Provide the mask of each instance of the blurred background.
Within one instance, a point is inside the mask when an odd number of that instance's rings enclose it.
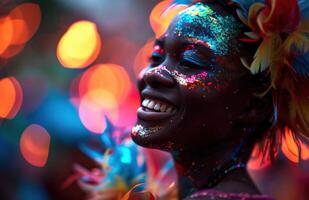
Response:
[[[80,150],[80,145],[86,141],[94,141],[112,124],[126,131],[134,124],[136,117],[136,110],[140,102],[135,84],[141,70],[147,65],[154,38],[161,35],[174,15],[185,7],[186,0],[50,0],[0,0],[0,199],[37,200],[62,199],[85,199],[86,195],[74,181],[70,181],[74,172],[73,164],[78,163],[88,168],[96,166],[95,162]],[[254,152],[249,167],[251,175],[257,182],[262,191],[276,197],[280,200],[309,199],[309,147],[305,140],[299,145],[303,146],[301,155],[298,154],[297,146],[288,132],[274,165],[267,162],[261,162],[260,156]],[[299,163],[299,158],[305,160]]]

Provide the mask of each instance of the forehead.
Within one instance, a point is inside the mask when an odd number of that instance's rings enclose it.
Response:
[[[202,3],[198,3],[193,5],[179,13],[172,22],[167,32],[169,36],[182,38],[190,43],[202,42],[206,44],[214,53],[221,55],[226,55],[233,51],[238,51],[238,43],[237,38],[241,32],[242,24],[236,20],[234,16],[223,10],[219,13],[218,6],[211,5],[207,5]]]

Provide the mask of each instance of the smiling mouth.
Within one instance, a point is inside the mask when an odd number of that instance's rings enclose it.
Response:
[[[150,121],[162,120],[168,118],[172,116],[177,112],[177,108],[174,106],[168,103],[158,100],[146,98],[146,99],[143,100],[141,107],[138,108],[138,117],[143,120]]]

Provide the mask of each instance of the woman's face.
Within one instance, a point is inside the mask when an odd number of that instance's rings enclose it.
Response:
[[[240,64],[241,47],[238,38],[243,27],[233,16],[217,5],[213,4],[206,5],[198,3],[181,12],[172,22],[165,35],[157,40],[151,58],[152,62],[150,66],[144,70],[143,78],[138,82],[142,103],[138,111],[138,120],[132,131],[132,138],[137,144],[147,147],[162,149],[167,151],[203,147],[222,142],[227,141],[239,136],[240,133],[234,133],[237,128],[236,121],[243,112],[250,94],[245,88],[246,83],[243,79],[243,75],[250,73]]]

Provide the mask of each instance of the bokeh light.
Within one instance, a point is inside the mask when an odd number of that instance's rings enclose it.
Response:
[[[152,38],[146,42],[146,43],[139,51],[136,56],[134,60],[134,70],[136,77],[137,77],[141,78],[140,73],[141,71],[149,65],[149,59],[151,54],[153,50],[154,43],[154,39]]]
[[[121,103],[125,99],[129,92],[131,87],[131,82],[129,77],[125,69],[119,65],[113,64],[99,64],[92,67],[85,72],[82,77],[79,83],[79,93],[80,97],[84,96],[87,93],[92,90],[103,90],[108,92],[116,98],[118,103]]]
[[[164,34],[172,20],[178,13],[187,8],[188,8],[188,5],[182,4],[173,4],[173,0],[164,0],[166,1],[162,1],[155,6],[152,11],[150,15],[150,24],[157,38],[158,38]]]
[[[34,166],[39,167],[44,167],[47,161],[49,152],[50,140],[50,136],[48,132],[42,127],[38,125],[34,124],[31,125],[25,129],[21,136],[20,141],[20,150],[23,157],[28,163]]]
[[[112,94],[107,91],[103,90],[90,90],[87,94],[82,97],[79,107],[79,114],[81,121],[86,128],[91,132],[99,134],[103,133],[106,127],[106,116],[112,121],[116,121],[118,118],[118,106],[116,101]]]
[[[7,59],[15,56],[23,50],[25,43],[29,41],[33,36],[38,29],[41,21],[41,12],[40,8],[37,4],[31,3],[24,3],[19,5],[9,12],[8,16],[0,18],[0,39],[1,37],[0,46],[0,57]]]
[[[135,87],[133,87],[130,79],[125,69],[121,66],[114,64],[98,64],[85,71],[81,78],[77,78],[72,82],[71,91],[71,100],[74,105],[78,105],[80,119],[85,127],[93,133],[103,133],[106,127],[106,119],[110,120],[113,125],[124,127],[134,125],[136,118],[136,111],[139,105],[139,96]],[[76,96],[76,84],[79,84],[79,97]]]
[[[20,45],[25,43],[30,40],[39,27],[41,20],[41,12],[40,8],[37,4],[31,3],[24,3],[19,5],[12,10],[9,15],[12,21],[14,30],[12,39],[11,44],[16,45]]]
[[[22,52],[23,48],[24,50],[25,45],[10,45],[1,55],[1,57],[6,59],[11,58],[17,55]]]
[[[114,121],[115,125],[122,127],[132,127],[136,121],[136,117],[137,117],[136,113],[139,106],[140,105],[139,94],[136,88],[132,86],[126,98],[123,102],[119,104],[119,116],[117,120],[118,121]]]
[[[62,37],[59,42],[57,48],[57,56],[59,61],[64,67],[71,68],[82,68],[86,67],[92,63],[97,57],[101,49],[101,40],[95,23],[88,21],[78,21],[71,25],[66,32]]]
[[[0,108],[0,118],[2,118],[11,119],[15,117],[21,106],[23,98],[23,94],[22,89],[18,81],[13,77],[8,77],[0,80],[0,95],[1,99]]]
[[[9,14],[10,15],[0,18],[0,39],[1,37],[0,46],[0,57],[7,59],[15,56],[21,52],[24,48],[25,43],[29,41],[38,29],[41,21],[41,12],[40,8],[37,4],[31,3],[23,3],[14,8]]]
[[[293,133],[288,129],[286,129],[285,134],[285,135],[282,140],[282,144],[281,149],[284,155],[291,161],[295,163],[298,163],[300,157],[302,160],[306,160],[309,159],[309,145],[306,144],[300,140],[298,140],[298,144],[297,146],[297,143],[293,137]],[[301,150],[301,156],[299,156],[299,149],[300,148]],[[299,144],[299,148],[297,147]]]
[[[13,26],[12,21],[10,17],[4,17],[0,18],[0,51],[0,55],[7,49],[11,42],[13,35]]]

